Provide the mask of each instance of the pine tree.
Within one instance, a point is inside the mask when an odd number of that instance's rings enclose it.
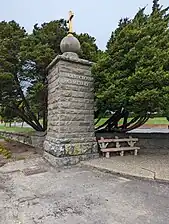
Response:
[[[96,84],[95,88],[97,100],[97,107],[100,112],[102,108],[114,111],[119,110],[122,106],[125,110],[141,117],[147,116],[150,113],[158,112],[162,111],[169,114],[169,87],[169,31],[168,27],[169,21],[168,8],[164,9],[156,10],[151,15],[145,15],[144,8],[139,10],[133,20],[132,20],[118,32],[114,31],[117,35],[109,42],[108,49],[106,57],[101,59],[93,69]],[[98,83],[98,76],[99,78],[99,86]]]
[[[159,0],[153,0],[153,5],[152,10],[153,14],[155,11],[159,11],[160,9],[160,7]]]
[[[23,28],[18,25],[15,21],[7,22],[4,21],[0,22],[0,108],[4,109],[8,107],[9,110],[13,111],[24,121],[38,131],[42,131],[46,130],[47,124],[47,73],[46,68],[49,64],[60,53],[60,43],[63,37],[67,36],[67,28],[65,20],[62,19],[42,24],[41,26],[35,25],[32,34],[27,34]],[[94,38],[87,34],[81,34],[79,35],[75,34],[79,39],[82,48],[81,55],[84,58],[90,60],[97,61],[97,55],[98,49]],[[43,124],[39,121],[39,117],[43,120]]]

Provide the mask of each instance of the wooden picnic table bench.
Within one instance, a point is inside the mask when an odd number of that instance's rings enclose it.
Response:
[[[101,152],[104,154],[102,155],[107,157],[105,158],[110,158],[110,153],[113,152],[120,152],[120,156],[124,156],[124,152],[127,151],[134,151],[134,153],[135,157],[138,153],[138,151],[140,148],[135,146],[135,145],[138,141],[138,138],[132,138],[132,136],[129,136],[129,138],[124,138],[122,139],[117,136],[115,138],[111,139],[106,139],[102,137],[98,140],[98,143],[101,149]],[[121,146],[121,143],[127,143],[127,146]],[[109,147],[110,143],[112,146],[112,144],[114,145],[113,147]]]

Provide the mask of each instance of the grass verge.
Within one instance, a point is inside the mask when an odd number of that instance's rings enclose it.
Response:
[[[34,130],[32,128],[26,127],[5,127],[4,125],[0,125],[0,131],[15,132],[24,133],[22,132],[26,133],[31,132]]]
[[[169,123],[165,117],[158,117],[154,118],[150,118],[146,123],[146,124],[157,125],[169,125]],[[97,125],[98,126],[102,125],[108,118],[102,118]],[[122,124],[122,121],[119,122]],[[131,117],[130,120],[132,119]]]

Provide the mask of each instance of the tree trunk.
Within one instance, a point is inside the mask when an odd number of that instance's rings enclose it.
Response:
[[[31,127],[37,131],[43,131],[43,129],[41,125],[38,125],[33,122],[30,118],[29,116],[28,116],[15,105],[14,104],[12,109],[14,109],[16,114],[25,122],[31,126]]]
[[[25,97],[19,82],[17,75],[15,75],[15,80],[18,87],[18,90],[21,97],[24,103],[25,108],[26,106],[27,113],[27,117],[28,117],[30,118],[26,121],[25,119],[25,122],[27,122],[27,124],[29,119],[29,124],[32,123],[32,125],[31,125],[34,129],[38,131],[38,130],[41,131],[39,130],[43,131],[43,128],[36,117],[36,115],[32,112],[28,102]],[[33,121],[36,123],[31,122]]]

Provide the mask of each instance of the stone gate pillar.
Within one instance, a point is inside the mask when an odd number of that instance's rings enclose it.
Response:
[[[69,35],[63,39],[60,46],[63,53],[55,58],[48,67],[48,126],[46,138],[44,144],[44,157],[54,165],[58,166],[75,164],[82,160],[98,157],[98,153],[94,130],[94,105],[93,82],[93,78],[91,74],[91,67],[92,63],[86,60],[80,59],[77,54],[80,49],[80,43],[73,35]]]

